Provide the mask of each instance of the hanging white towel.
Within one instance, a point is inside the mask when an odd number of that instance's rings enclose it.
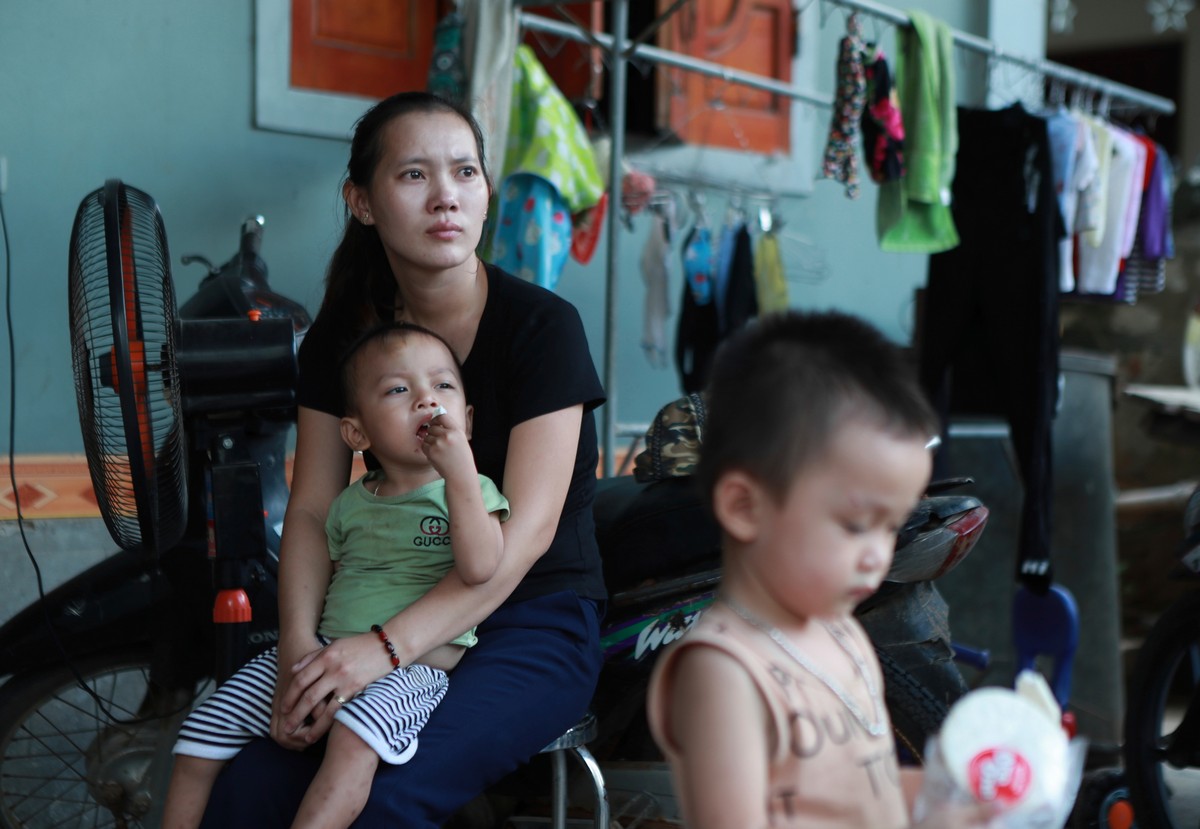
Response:
[[[657,369],[668,366],[668,342],[666,326],[670,313],[669,290],[669,260],[671,253],[670,241],[672,232],[671,207],[670,203],[657,207],[650,212],[651,226],[640,259],[640,265],[645,286],[645,296],[642,340],[641,345],[649,363]]]

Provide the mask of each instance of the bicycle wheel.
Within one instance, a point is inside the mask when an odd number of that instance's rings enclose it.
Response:
[[[1068,829],[1111,829],[1134,826],[1134,815],[1129,799],[1129,792],[1124,773],[1121,769],[1103,768],[1085,773],[1067,825]]]
[[[1130,685],[1126,711],[1124,756],[1127,781],[1138,825],[1147,829],[1178,829],[1200,825],[1200,740],[1185,740],[1179,727],[1189,707],[1197,707],[1195,714],[1200,714],[1200,590],[1184,596],[1164,612],[1149,632],[1139,652]]]
[[[43,827],[116,827],[120,829],[155,826],[160,805],[155,803],[163,787],[170,759],[169,750],[183,711],[190,707],[190,695],[151,693],[149,679],[150,651],[131,649],[81,658],[74,664],[79,676],[104,704],[83,689],[70,669],[62,664],[10,678],[0,689],[0,826],[4,829],[39,829]]]

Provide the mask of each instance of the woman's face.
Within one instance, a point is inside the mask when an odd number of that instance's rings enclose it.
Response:
[[[459,115],[451,112],[419,112],[397,117],[385,126],[378,165],[368,187],[352,186],[346,196],[359,219],[375,226],[394,270],[399,275],[414,271],[437,273],[471,262],[481,234],[490,195],[472,129]]]

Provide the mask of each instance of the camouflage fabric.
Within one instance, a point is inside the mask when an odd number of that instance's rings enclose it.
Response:
[[[657,414],[645,436],[646,448],[634,458],[634,475],[639,482],[646,482],[690,475],[694,472],[699,456],[706,414],[705,400],[700,393],[693,393],[665,405]]]

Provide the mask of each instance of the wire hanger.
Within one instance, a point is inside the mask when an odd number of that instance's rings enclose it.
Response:
[[[775,225],[775,219],[771,208],[765,205],[759,208],[759,225],[760,229],[764,234],[772,232]]]
[[[882,25],[880,20],[876,15],[866,15],[870,22],[872,33],[872,38],[869,42],[870,46],[878,47],[882,39]]]
[[[693,215],[693,225],[698,228],[704,228],[708,227],[707,218],[705,211],[706,198],[702,192],[695,188],[691,188],[688,192],[687,200],[688,206]]]
[[[824,29],[829,18],[833,12],[833,4],[827,4],[824,0],[820,0],[819,6],[820,14],[819,22],[822,29]]]
[[[608,133],[609,130],[606,117],[597,99],[588,92],[583,97],[573,101],[574,106],[581,121],[589,133]]]
[[[782,258],[786,264],[787,281],[791,283],[813,285],[826,281],[830,275],[828,263],[823,249],[806,236],[776,228],[773,234],[779,241]]]
[[[1049,91],[1047,97],[1047,105],[1055,109],[1060,109],[1064,107],[1066,102],[1066,88],[1064,82],[1058,78],[1049,78]]]
[[[727,201],[724,225],[734,227],[746,224],[746,216],[741,194],[734,193]]]

